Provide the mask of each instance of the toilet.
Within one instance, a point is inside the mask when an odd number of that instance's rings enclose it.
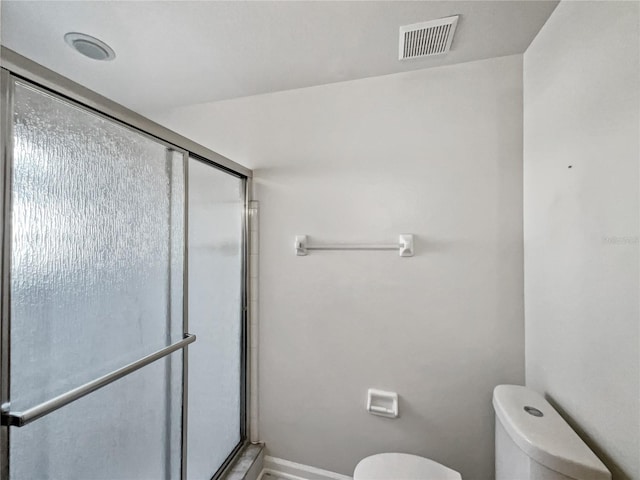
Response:
[[[415,455],[400,453],[383,453],[370,456],[365,458],[358,463],[354,471],[353,480],[461,480],[462,478],[459,473],[443,465],[429,459]]]
[[[511,385],[500,385],[494,389],[493,404],[495,415],[495,458],[496,480],[611,480],[611,473],[600,460],[541,395],[523,386]],[[356,465],[352,480],[462,480],[461,474],[428,458],[402,453],[383,453],[364,458]]]
[[[511,480],[516,479],[533,480],[611,480],[611,474],[606,467],[564,420],[548,401],[536,392],[523,386],[513,385],[501,385],[494,388],[493,403],[495,414],[495,458],[496,480]]]

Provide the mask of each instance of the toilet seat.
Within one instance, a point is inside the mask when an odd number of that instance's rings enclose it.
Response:
[[[462,480],[461,475],[457,472],[436,462],[426,458],[414,455],[399,453],[384,453],[367,457],[360,461],[355,468],[353,478],[355,480]]]

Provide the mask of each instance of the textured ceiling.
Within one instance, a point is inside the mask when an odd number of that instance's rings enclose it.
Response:
[[[525,50],[556,6],[557,1],[393,1],[279,2],[148,1],[140,2],[118,1],[6,1],[2,2],[2,43],[7,47],[120,103],[140,112],[151,112],[187,105],[368,77],[520,53]],[[461,15],[451,51],[447,56],[398,61],[398,28],[403,25],[454,15]],[[69,31],[83,32],[99,38],[114,48],[118,57],[112,62],[99,62],[83,57],[66,45],[62,36]]]

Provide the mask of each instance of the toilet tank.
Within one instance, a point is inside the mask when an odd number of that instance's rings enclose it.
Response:
[[[526,387],[513,385],[501,385],[494,388],[493,400],[496,427],[495,438],[495,458],[496,480],[611,480],[611,474],[605,466],[542,396]]]

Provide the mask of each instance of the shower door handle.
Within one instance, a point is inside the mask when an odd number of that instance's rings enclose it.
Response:
[[[196,340],[196,336],[185,332],[183,339],[116,370],[33,407],[23,411],[12,412],[8,409],[9,405],[3,405],[0,417],[2,425],[21,427],[87,395],[115,381],[176,351],[184,348]]]

